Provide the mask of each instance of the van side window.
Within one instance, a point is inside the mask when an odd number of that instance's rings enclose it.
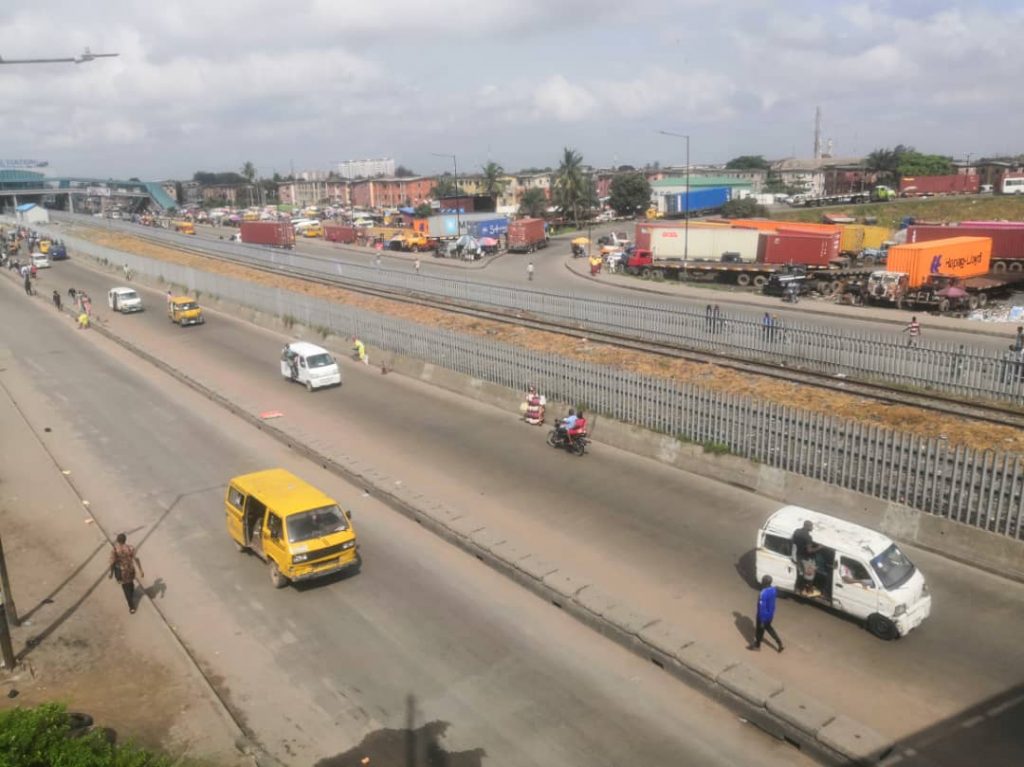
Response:
[[[233,507],[241,511],[244,503],[244,496],[240,491],[233,487],[229,487],[228,496],[228,503]]]
[[[268,514],[267,521],[267,529],[271,539],[278,540],[282,538],[283,532],[283,526],[281,518],[272,512]]]
[[[777,553],[786,557],[791,557],[793,550],[793,540],[770,534],[766,534],[764,538],[764,547],[770,551]]]
[[[844,556],[840,558],[840,574],[844,581],[849,582],[862,582],[873,583],[872,579],[866,567],[862,563]]]
[[[306,361],[304,357],[300,356],[299,359],[299,366],[305,368],[306,366]]]

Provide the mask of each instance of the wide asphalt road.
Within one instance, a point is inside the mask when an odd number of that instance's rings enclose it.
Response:
[[[126,531],[143,559],[150,598],[140,609],[158,609],[240,719],[271,752],[286,764],[309,765],[321,758],[345,754],[344,765],[366,756],[371,764],[391,764],[410,750],[422,756],[402,764],[499,765],[807,765],[809,761],[795,750],[760,733],[651,665],[634,657],[350,485],[326,473],[93,332],[77,330],[42,299],[30,300],[7,278],[0,279],[2,382],[109,534]],[[237,551],[224,530],[223,496],[226,480],[235,474],[281,465],[309,479],[353,510],[366,564],[360,574],[302,588],[273,589],[263,564]],[[159,304],[148,313],[114,320],[154,326],[170,358],[178,345],[203,352],[192,372],[201,377],[245,358],[217,359],[217,336],[227,349],[249,329],[214,318],[208,326],[183,330],[160,324]],[[102,280],[66,262],[43,274],[40,291],[73,283],[90,290],[100,305]],[[276,359],[239,373],[260,378],[266,389],[289,386],[275,376]],[[346,388],[303,404],[325,410]]]
[[[395,375],[386,375],[345,361],[345,387],[311,394],[278,378],[278,354],[284,338],[214,312],[204,327],[183,329],[171,326],[163,315],[160,295],[144,290],[150,310],[140,315],[110,317],[110,328],[253,411],[281,409],[286,423],[319,449],[353,456],[453,507],[471,510],[482,520],[529,544],[535,551],[583,575],[609,593],[623,596],[645,611],[671,619],[696,638],[712,642],[888,734],[905,737],[1024,681],[1024,587],[925,552],[912,552],[934,592],[933,616],[918,630],[899,642],[882,643],[853,623],[808,606],[785,602],[777,624],[790,649],[782,655],[745,653],[754,593],[747,581],[755,530],[779,503],[599,445],[583,459],[554,452],[544,444],[544,430],[525,427],[515,417]],[[67,262],[44,274],[46,284],[85,286],[97,300],[116,279]]]
[[[552,238],[550,246],[533,254],[503,254],[484,264],[434,258],[432,253],[419,254],[422,273],[481,283],[527,287],[607,300],[620,299],[627,302],[642,300],[676,305],[681,308],[702,312],[708,303],[718,303],[726,315],[757,321],[766,310],[781,316],[787,326],[807,325],[827,331],[861,335],[876,334],[885,338],[903,340],[902,328],[916,315],[921,321],[924,341],[962,344],[969,348],[1003,353],[1012,339],[1013,328],[999,324],[930,316],[925,313],[873,307],[846,307],[805,299],[795,306],[729,286],[699,287],[671,282],[653,283],[622,275],[604,276],[595,280],[571,272],[565,265],[573,262],[570,256],[570,234]],[[298,237],[296,247],[298,252],[354,263],[367,263],[377,255],[370,248],[341,245],[312,238]],[[196,237],[160,232],[185,245],[199,245],[204,240],[227,240],[237,229],[199,225]],[[381,256],[385,268],[413,271],[416,254],[382,251]],[[594,238],[609,231],[623,231],[632,236],[635,222],[616,222],[595,227],[591,233]],[[131,231],[137,228],[142,235],[152,231],[123,222],[116,222],[119,230]],[[103,227],[103,221],[80,217],[78,224]],[[535,268],[534,281],[527,282],[527,263],[533,261]],[[582,261],[577,261],[577,269],[584,271]]]

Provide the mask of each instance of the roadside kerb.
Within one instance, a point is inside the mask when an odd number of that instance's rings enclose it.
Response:
[[[405,485],[396,486],[389,477],[348,457],[336,460],[307,445],[283,429],[267,423],[201,383],[179,371],[143,349],[98,324],[93,327],[100,335],[128,350],[326,470],[373,492],[379,500],[469,553],[498,572],[512,576],[513,580],[635,654],[650,660],[683,681],[713,697],[734,712],[768,732],[786,740],[824,763],[838,765],[874,765],[891,751],[894,745],[879,733],[845,719],[843,728],[832,733],[827,743],[818,736],[838,716],[829,710],[823,722],[821,708],[810,709],[813,716],[803,717],[799,708],[788,704],[787,692],[794,700],[811,700],[777,682],[782,691],[766,700],[758,691],[737,686],[739,693],[719,682],[717,676],[741,664],[716,654],[715,650],[693,642],[670,653],[643,640],[644,630],[659,621],[635,614],[611,597],[550,562],[524,555],[526,549],[513,543],[515,560],[504,558],[510,544],[506,537],[465,515],[429,502]],[[580,584],[569,599],[563,592],[569,588],[564,584]],[[554,574],[561,573],[561,588],[555,588],[551,583]]]

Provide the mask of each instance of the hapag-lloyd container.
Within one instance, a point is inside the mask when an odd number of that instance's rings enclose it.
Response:
[[[885,271],[909,274],[908,288],[920,288],[934,275],[965,279],[983,275],[989,272],[992,250],[992,239],[985,237],[954,237],[945,239],[894,246],[889,249]]]
[[[992,239],[992,268],[997,271],[1002,271],[1015,262],[1024,263],[1024,223],[1014,222],[963,222],[958,225],[943,226],[939,225],[914,225],[907,229],[907,243],[932,241],[957,236],[987,237]]]

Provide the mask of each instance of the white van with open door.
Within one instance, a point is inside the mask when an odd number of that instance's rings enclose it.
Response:
[[[921,624],[930,614],[931,598],[924,576],[891,539],[871,529],[824,514],[795,506],[786,506],[773,513],[758,532],[755,563],[757,581],[770,574],[777,589],[809,602],[816,602],[863,620],[868,631],[885,640],[903,636]],[[793,536],[807,521],[812,522],[811,538],[819,548],[814,554],[817,566],[811,589],[815,596],[803,596],[798,588],[798,566]]]
[[[339,367],[335,359],[326,349],[307,342],[296,341],[290,343],[283,349],[280,362],[280,370],[283,377],[304,384],[309,391],[326,386],[341,385],[342,381]]]

